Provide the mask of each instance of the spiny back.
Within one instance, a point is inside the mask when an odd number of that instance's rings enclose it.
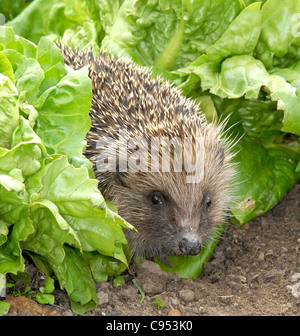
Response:
[[[197,115],[199,108],[193,101],[183,96],[180,91],[159,77],[153,79],[151,76],[151,71],[133,64],[132,62],[123,58],[116,58],[109,54],[102,52],[98,56],[94,56],[91,50],[85,51],[71,51],[68,47],[64,46],[62,50],[66,63],[76,69],[89,65],[89,75],[92,81],[93,87],[93,98],[91,110],[92,128],[90,134],[94,132],[104,134],[113,137],[121,128],[125,128],[132,136],[145,135],[152,136],[181,137],[191,132],[190,128],[192,124],[196,123],[199,128],[205,122],[205,118]],[[99,111],[105,111],[105,113],[99,113]]]

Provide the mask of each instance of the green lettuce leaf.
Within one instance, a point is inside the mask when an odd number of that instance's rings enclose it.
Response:
[[[39,169],[41,165],[40,161],[42,156],[42,151],[45,152],[45,148],[38,137],[29,125],[28,121],[21,116],[19,120],[19,125],[16,129],[11,139],[11,149],[0,148],[0,164],[1,168],[0,171],[3,171],[7,173],[15,169],[19,169],[24,177],[28,177],[30,175],[34,173]]]
[[[256,57],[264,63],[267,69],[269,69],[275,66],[286,67],[295,61],[299,56],[300,37],[297,34],[297,14],[300,10],[300,4],[298,0],[291,0],[284,4],[278,0],[269,0],[262,6],[262,14],[263,20],[262,31],[257,45],[255,51]]]
[[[28,3],[32,1],[33,0],[14,0],[13,2],[9,0],[0,0],[1,15],[2,13],[7,21],[10,20],[19,14],[28,4]]]
[[[127,243],[121,228],[114,218],[113,214],[107,207],[104,200],[97,187],[98,181],[90,178],[85,167],[79,168],[75,168],[69,164],[65,156],[61,156],[54,160],[47,160],[42,169],[27,180],[26,186],[32,200],[42,201],[44,199],[51,202],[57,206],[60,214],[78,235],[83,251],[97,251],[102,254],[114,257],[126,264],[127,260],[123,252],[122,246]]]
[[[32,227],[30,222],[28,222],[28,216],[22,204],[23,199],[22,195],[25,188],[16,170],[10,173],[10,175],[0,174],[0,198],[2,201],[0,205],[0,217],[2,218],[0,221],[0,273],[12,272],[16,274],[19,271],[24,271],[23,259],[21,253],[20,244],[20,240],[25,239],[32,231]],[[15,218],[17,223],[16,223],[11,231],[10,228],[9,222],[11,218]],[[23,216],[22,220],[19,219]]]
[[[232,220],[235,224],[241,225],[263,214],[269,210],[281,200],[287,192],[296,184],[300,177],[300,173],[296,171],[300,156],[300,144],[296,150],[286,145],[271,145],[265,147],[245,137],[236,146],[236,150],[241,149],[235,156],[235,161],[239,163],[239,180],[243,183],[238,183],[236,193],[238,196],[235,204],[232,205],[231,210],[234,216]]]
[[[54,44],[45,38],[41,38],[37,46],[21,37],[16,36],[11,28],[0,26],[0,98],[1,102],[0,115],[0,274],[23,272],[25,267],[23,253],[28,253],[40,268],[48,274],[54,272],[58,279],[61,287],[67,289],[74,311],[82,313],[97,306],[97,300],[94,279],[98,280],[118,271],[123,271],[127,266],[127,257],[123,250],[127,243],[121,227],[132,227],[116,214],[116,209],[106,204],[98,188],[90,163],[83,155],[86,134],[90,127],[89,113],[92,94],[92,86],[86,69],[75,71],[66,68],[59,50]],[[103,266],[100,273],[97,266],[93,266],[94,277],[90,267],[98,264],[103,259]],[[93,254],[93,261],[86,257],[84,253]]]
[[[1,51],[0,54],[0,72],[2,76],[7,76],[13,83],[14,81],[14,73],[12,65],[8,59],[5,56]],[[3,85],[5,83],[1,84]],[[1,80],[3,81],[3,79]]]
[[[71,307],[74,312],[78,314],[82,314],[88,310],[96,308],[98,304],[98,300],[96,291],[93,279],[90,270],[89,265],[78,251],[79,250],[72,249],[67,246],[64,246],[65,255],[64,262],[59,265],[51,265],[58,276],[61,288],[65,288],[68,293],[69,297],[71,301]]]
[[[0,253],[0,273],[10,273],[17,274],[18,271],[23,272],[25,269],[24,258],[23,260],[21,244],[34,230],[32,223],[28,216],[28,212],[25,207],[21,213],[20,211],[20,220],[14,224],[12,229],[7,238],[7,241],[1,246]]]
[[[179,68],[188,64],[197,58],[199,54],[204,53],[207,47],[218,39],[228,27],[244,6],[240,1],[182,1],[178,0],[174,1],[135,1],[125,0],[122,5],[109,32],[104,38],[102,42],[103,47],[113,52],[115,55],[120,54],[132,58],[135,62],[145,65],[154,65],[163,69],[174,69]],[[243,2],[250,3],[250,1]]]
[[[0,246],[4,243],[6,242],[8,233],[9,233],[7,224],[4,221],[0,220]]]
[[[40,200],[29,205],[29,215],[32,221],[35,230],[32,235],[29,236],[23,244],[24,249],[38,254],[47,259],[50,264],[54,263],[59,264],[64,260],[64,252],[63,245],[66,244],[80,248],[80,242],[75,232],[61,216],[55,204],[47,200]]]
[[[87,69],[81,69],[75,72],[71,72],[65,76],[55,85],[46,90],[33,105],[39,113],[39,117],[36,122],[36,132],[46,146],[48,153],[53,154],[66,154],[70,158],[74,156],[81,157],[85,144],[84,139],[91,125],[89,114],[90,104],[92,97],[92,86],[87,74]]]
[[[10,78],[5,75],[0,73],[0,128],[0,147],[9,148],[12,134],[18,124],[19,115],[18,100],[18,93],[16,88]],[[4,64],[5,68],[7,63],[10,64],[7,58],[0,52],[0,64]],[[7,73],[7,71],[6,74],[11,75]]]
[[[96,2],[92,0],[77,0],[73,1],[63,0],[55,0],[51,1],[39,0],[34,1],[23,11],[15,18],[6,24],[12,27],[17,34],[30,40],[37,44],[42,36],[46,36],[53,41],[60,38],[71,47],[84,47],[93,43],[99,45],[103,35],[103,29],[100,20],[98,7]]]
[[[48,39],[42,37],[39,42],[36,49],[36,58],[44,72],[44,79],[39,88],[39,94],[45,91],[51,87],[56,85],[67,73],[64,62],[63,57],[59,50],[54,44],[50,43]]]
[[[39,64],[35,59],[27,57],[22,54],[16,50],[12,49],[6,49],[2,51],[2,52],[14,67],[14,74],[15,84],[19,94],[21,102],[27,101],[30,103],[36,99],[36,94],[39,87],[44,78],[44,74]]]
[[[210,62],[219,62],[229,56],[234,55],[242,55],[252,53],[258,41],[261,31],[262,15],[260,10],[261,2],[257,2],[245,8],[229,26],[222,36],[212,45],[206,49],[206,54]]]
[[[126,269],[126,265],[124,263],[116,262],[116,259],[93,252],[84,252],[84,256],[86,260],[89,264],[92,272],[93,278],[98,282],[103,282],[107,281],[109,276],[117,276],[117,275],[122,273]],[[130,258],[128,255],[128,259]]]

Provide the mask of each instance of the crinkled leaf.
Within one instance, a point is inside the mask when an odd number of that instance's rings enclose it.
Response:
[[[0,149],[0,163],[1,171],[10,172],[16,168],[22,171],[22,175],[26,177],[36,172],[41,166],[40,162],[42,154],[42,150],[45,151],[45,149],[39,137],[37,136],[29,125],[28,121],[21,116],[19,120],[19,125],[16,129],[12,137],[11,142],[11,149]]]
[[[54,0],[50,2],[51,1],[37,0],[39,1],[34,1],[26,8],[15,18],[11,21],[7,22],[7,25],[12,27],[17,34],[32,41],[37,44],[41,36],[46,35],[46,28],[48,24],[48,19],[51,12],[58,1]],[[56,23],[55,27],[59,26]]]
[[[39,89],[39,92],[43,92],[58,83],[66,74],[66,72],[63,57],[58,48],[46,38],[42,37],[37,47],[36,52],[36,58],[44,72],[45,77]]]
[[[20,172],[17,168],[8,173],[1,172],[0,177],[0,197],[1,201],[0,206],[0,215],[2,219],[6,221],[8,225],[14,223],[18,221],[23,210],[26,202],[25,186],[24,186]]]
[[[281,132],[283,116],[283,111],[277,109],[277,103],[273,101],[264,99],[263,95],[259,97],[261,99],[253,100],[248,100],[244,98],[234,99],[222,99],[214,95],[212,99],[215,107],[222,120],[227,117],[230,117],[226,127],[231,127],[232,139],[235,135],[238,139],[243,134],[245,134],[251,138],[258,141],[263,144],[271,144],[273,141],[280,142],[283,136],[282,132]]]
[[[212,45],[206,49],[206,53],[211,62],[219,62],[229,56],[247,54],[252,53],[259,39],[261,28],[261,13],[260,9],[261,3],[257,2],[245,8],[231,24],[221,37]]]
[[[53,44],[43,37],[37,46],[22,38],[15,36],[11,28],[0,27],[0,72],[0,96],[3,109],[0,115],[0,130],[1,134],[0,157],[0,273],[16,273],[24,270],[23,251],[27,251],[35,262],[48,274],[54,271],[60,282],[61,287],[66,289],[70,296],[74,310],[81,313],[98,305],[91,269],[81,250],[93,251],[95,258],[99,261],[100,252],[109,259],[102,276],[112,271],[107,264],[117,264],[120,272],[127,267],[127,259],[122,248],[127,244],[122,228],[131,226],[115,213],[116,209],[108,207],[98,189],[90,163],[82,154],[85,144],[84,139],[90,127],[89,113],[92,93],[91,82],[87,74],[87,69],[76,71],[66,70],[60,50]],[[44,289],[38,299],[50,303],[53,299]],[[67,157],[61,154],[66,154],[77,168],[70,164]],[[84,14],[84,6],[80,11]]]
[[[297,0],[291,0],[284,3],[279,0],[269,0],[262,6],[262,13],[263,23],[262,30],[259,41],[256,48],[256,52],[257,58],[261,60],[268,69],[281,64],[286,64],[288,65],[298,57],[300,43],[300,39],[297,35],[297,15],[300,11],[300,2]]]
[[[300,97],[298,97],[296,90],[292,85],[285,81],[283,77],[269,74],[261,61],[257,60],[251,56],[245,55],[239,56],[235,56],[228,58],[222,63],[220,72],[217,63],[210,62],[208,57],[204,55],[194,62],[191,66],[181,70],[185,73],[191,71],[199,76],[201,80],[201,86],[203,90],[209,89],[211,93],[224,98],[238,98],[243,96],[247,99],[257,99],[262,87],[269,91],[271,99],[278,102],[278,108],[284,111],[281,130],[287,132],[294,133],[300,135],[300,127],[298,111],[300,104]]]
[[[109,34],[105,36],[102,42],[102,46],[110,50],[115,54],[121,54],[131,58],[136,62],[145,65],[154,65],[166,69],[178,68],[188,64],[204,52],[207,47],[218,39],[244,7],[243,3],[248,4],[252,1],[245,1],[242,3],[234,0],[230,1],[183,1],[178,0],[174,1],[137,1],[125,0],[122,4],[117,16],[115,16],[114,23],[109,29]]]
[[[115,257],[126,264],[127,262],[122,246],[126,244],[126,240],[122,231],[120,224],[114,218],[114,213],[107,209],[105,202],[97,187],[98,181],[89,178],[88,173],[85,167],[75,168],[69,164],[66,157],[62,156],[54,160],[46,163],[42,170],[28,179],[27,186],[27,190],[35,197],[53,202],[58,208],[60,213],[67,222],[75,231],[78,235],[83,251],[94,251],[96,250],[102,254]]]
[[[244,138],[236,145],[236,150],[240,150],[235,157],[235,161],[239,163],[239,171],[237,188],[236,192],[237,196],[234,204],[232,205],[231,210],[235,217],[232,221],[237,224],[241,225],[256,217],[261,215],[269,210],[283,198],[287,191],[293,187],[300,177],[300,173],[295,171],[299,162],[300,156],[300,145],[296,151],[283,145],[273,145],[266,148],[250,139]]]
[[[278,108],[284,111],[283,124],[282,131],[300,135],[299,109],[300,107],[300,97],[297,95],[296,88],[291,85],[285,81],[281,77],[273,75],[271,78],[271,82],[268,87],[270,88],[270,93],[272,100],[278,101]]]
[[[18,97],[18,92],[10,78],[0,73],[0,147],[10,148],[11,137],[13,132],[18,124],[19,115],[19,111],[18,104],[19,106]],[[0,53],[0,70],[1,72],[1,64],[4,60],[6,64],[7,59],[4,55]]]
[[[8,233],[9,233],[8,228],[8,226],[4,221],[0,220],[0,246],[4,243],[6,242]]]
[[[40,163],[39,159],[41,158],[41,151],[39,146],[33,143],[25,143],[27,144],[17,146],[8,152],[0,151],[0,161],[1,169],[6,170],[4,171],[9,171],[16,168],[21,169],[24,177],[32,174],[40,168]]]
[[[23,272],[25,267],[24,262],[22,255],[22,249],[20,246],[21,242],[27,239],[27,238],[34,230],[32,223],[28,216],[28,213],[25,207],[20,215],[20,220],[14,224],[6,242],[1,246],[0,251],[0,273],[7,273],[7,272],[15,274],[19,271]]]
[[[13,65],[14,71],[15,84],[19,94],[21,102],[27,101],[31,103],[37,98],[38,89],[40,85],[44,78],[44,72],[41,68],[39,63],[35,59],[26,57],[16,50],[12,49],[6,49],[2,51],[2,53],[11,63]]]
[[[81,314],[96,307],[97,307],[98,301],[94,283],[89,267],[82,254],[75,249],[65,246],[64,245],[65,256],[63,262],[59,264],[55,263],[51,264],[54,271],[58,278],[61,288],[65,288],[71,301],[72,310],[76,313]]]
[[[7,24],[13,27],[16,33],[36,43],[37,44],[42,36],[47,36],[53,41],[60,37],[66,43],[72,47],[78,46],[83,47],[93,42],[98,44],[102,31],[99,15],[99,11],[94,0],[77,0],[73,1],[63,0],[54,0],[50,2],[42,0],[33,1],[23,12]]]
[[[14,73],[12,65],[6,56],[1,52],[0,53],[0,74],[2,74],[2,76],[7,76],[14,84]],[[14,89],[15,91],[17,90],[15,89]]]
[[[36,132],[45,145],[49,154],[65,154],[69,157],[77,156],[78,157],[82,156],[82,152],[85,144],[84,139],[91,125],[89,113],[92,96],[92,87],[90,79],[87,76],[87,69],[82,69],[78,71],[69,73],[60,80],[56,85],[51,87],[42,94],[37,102],[33,105],[39,113],[39,117],[36,122]]]
[[[120,262],[114,258],[105,256],[98,253],[92,252],[84,252],[84,256],[87,261],[89,263],[92,273],[94,279],[98,282],[103,282],[107,281],[109,275],[110,276],[116,276],[116,275],[121,273],[125,270],[127,266],[124,263]]]
[[[46,304],[53,305],[55,300],[55,296],[51,294],[49,294],[37,293],[36,296],[37,301],[41,304]]]
[[[55,204],[48,200],[39,200],[39,201],[31,204],[29,208],[29,215],[32,221],[35,231],[23,244],[23,248],[40,255],[46,258],[51,263],[58,263],[62,262],[64,255],[63,245],[68,244],[80,248],[80,242],[75,232],[64,219],[60,214]]]
[[[43,293],[51,293],[53,292],[55,288],[54,284],[54,280],[52,278],[48,277],[45,281],[45,287],[42,288],[44,288]]]

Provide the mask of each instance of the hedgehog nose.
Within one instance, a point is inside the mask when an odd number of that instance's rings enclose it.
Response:
[[[193,235],[187,235],[180,241],[179,246],[179,248],[182,253],[186,255],[198,255],[201,249],[201,245],[198,239]]]

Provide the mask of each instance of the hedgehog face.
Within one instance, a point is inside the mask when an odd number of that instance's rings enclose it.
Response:
[[[163,158],[163,146],[167,144],[167,149],[171,148],[167,142],[163,141],[159,156],[148,153],[148,171],[136,171],[118,172],[103,174],[99,173],[97,177],[100,181],[99,186],[106,200],[112,201],[117,205],[119,214],[139,231],[126,230],[126,236],[131,246],[132,254],[137,255],[146,255],[147,257],[171,255],[195,255],[199,253],[202,245],[219,223],[223,222],[231,195],[232,167],[229,163],[231,157],[224,146],[216,136],[210,132],[210,127],[203,133],[200,127],[195,127],[192,133],[194,137],[190,147],[184,142],[181,152],[179,146],[175,149],[180,139],[173,142],[169,157],[170,165]],[[154,167],[158,168],[156,172],[151,170],[149,157],[156,160]],[[146,152],[149,151],[150,146],[145,146]],[[138,163],[141,163],[140,155]]]
[[[187,183],[187,172],[170,172],[122,174],[118,177],[118,185],[115,189],[113,201],[117,206],[121,215],[139,231],[137,232],[130,230],[126,231],[126,235],[129,241],[133,255],[144,254],[148,257],[170,255],[197,255],[200,251],[201,247],[217,224],[224,220],[225,211],[228,206],[229,196],[229,183],[224,165],[224,152],[217,146],[212,155],[207,155],[203,168],[202,176],[197,183]],[[216,156],[216,150],[222,153]]]

